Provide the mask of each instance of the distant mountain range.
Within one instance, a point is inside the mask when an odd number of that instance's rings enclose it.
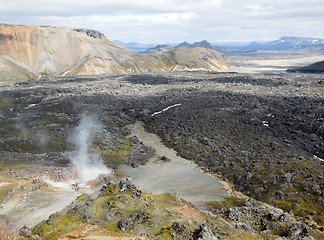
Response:
[[[0,81],[11,81],[37,79],[42,76],[67,76],[101,74],[118,74],[152,72],[189,71],[203,70],[206,71],[221,71],[229,68],[224,55],[212,49],[183,47],[176,49],[170,49],[163,54],[153,54],[137,53],[116,45],[111,42],[101,33],[93,30],[85,29],[74,29],[46,26],[27,26],[0,24]]]
[[[228,48],[232,50],[246,50],[253,51],[270,50],[274,51],[289,50],[299,50],[309,48],[313,48],[318,50],[319,51],[323,51],[324,49],[324,39],[322,38],[316,38],[296,37],[292,37],[284,36],[276,40],[264,43],[253,42],[249,44],[246,46],[241,46],[237,47],[233,46],[229,47]]]
[[[123,43],[118,41],[114,41],[115,44],[125,47],[133,51],[137,51],[146,52],[153,50],[161,49],[165,49],[165,47],[172,47],[176,48],[181,47],[190,47],[188,48],[201,47],[211,49],[224,53],[228,53],[230,51],[261,51],[265,50],[272,51],[293,50],[297,50],[310,49],[316,51],[320,51],[324,52],[324,38],[315,38],[297,37],[293,37],[283,36],[276,40],[267,42],[252,42],[246,45],[239,45],[237,46],[232,42],[228,44],[224,43],[218,45],[214,43],[210,43],[205,40],[191,44],[185,41],[179,44],[174,44],[160,45],[154,46],[151,44],[129,43]]]

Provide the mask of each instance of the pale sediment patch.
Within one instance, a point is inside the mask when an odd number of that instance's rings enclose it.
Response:
[[[10,182],[0,182],[0,188],[4,187],[11,184]]]
[[[133,179],[134,183],[144,190],[155,194],[166,193],[172,193],[192,203],[198,207],[203,207],[208,201],[223,201],[227,196],[227,190],[221,181],[210,175],[205,173],[194,163],[177,155],[175,151],[163,145],[159,137],[156,135],[145,131],[143,122],[137,122],[134,124],[129,126],[132,132],[130,137],[135,136],[145,145],[154,149],[159,157],[164,156],[171,160],[168,162],[158,161],[152,157],[146,165],[142,165],[137,168],[133,168],[125,165],[119,166],[119,171],[129,176]]]
[[[77,185],[77,180],[75,177],[74,169],[70,167],[52,167],[44,169],[40,166],[35,164],[32,168],[36,169],[40,168],[40,172],[34,171],[32,175],[26,176],[22,179],[17,180],[18,185],[16,184],[14,189],[6,198],[4,208],[0,209],[0,214],[5,214],[16,227],[20,228],[24,226],[31,227],[48,218],[52,214],[63,209],[83,193],[92,194],[95,190],[101,179],[96,179],[91,182]],[[5,187],[12,183],[5,181],[0,181],[0,188]],[[27,172],[23,169],[23,173]]]
[[[283,54],[275,51],[265,51],[265,52],[257,54],[237,56],[230,57],[230,64],[234,66],[230,70],[241,73],[285,73],[287,69],[297,67],[308,65],[323,60],[323,54],[294,54],[287,52],[287,54]]]

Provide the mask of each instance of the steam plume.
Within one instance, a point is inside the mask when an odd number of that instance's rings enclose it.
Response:
[[[89,147],[91,146],[95,136],[103,127],[101,123],[95,117],[84,114],[82,114],[81,119],[78,125],[74,130],[71,137],[70,136],[70,141],[74,144],[76,148],[76,152],[70,157],[71,162],[76,169],[78,176],[81,181],[85,183],[98,177],[98,175],[108,173],[111,171],[104,165],[102,160],[99,154],[89,152]]]
[[[34,138],[43,153],[46,150],[48,143],[50,139],[49,140],[49,136],[47,132],[43,130],[41,130],[36,133],[35,138]]]

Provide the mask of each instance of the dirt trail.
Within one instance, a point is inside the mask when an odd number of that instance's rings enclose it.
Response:
[[[124,165],[120,166],[118,170],[125,174],[130,176],[135,184],[145,191],[157,194],[168,192],[176,195],[192,203],[196,206],[202,208],[206,202],[213,201],[221,201],[227,196],[225,188],[219,180],[201,171],[196,164],[188,160],[178,156],[175,151],[163,145],[159,137],[156,135],[145,131],[143,122],[136,122],[135,124],[128,126],[132,134],[128,137],[135,136],[145,145],[154,149],[155,149],[157,155],[161,157],[164,156],[171,160],[170,162],[158,161],[154,158],[150,159],[148,163],[137,168]]]

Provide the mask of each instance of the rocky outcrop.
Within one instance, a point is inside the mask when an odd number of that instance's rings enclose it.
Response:
[[[56,239],[65,234],[77,231],[87,226],[94,226],[102,228],[106,235],[121,236],[125,234],[132,237],[136,235],[144,237],[135,239],[164,239],[185,240],[194,239],[198,240],[236,239],[242,232],[231,227],[215,218],[212,218],[196,209],[190,204],[170,194],[157,195],[145,193],[143,197],[139,198],[134,197],[135,192],[142,191],[133,185],[130,179],[122,179],[117,185],[117,179],[113,176],[101,189],[98,196],[95,194],[91,195],[83,194],[62,211],[51,215],[49,219],[38,224],[33,228],[32,232],[25,228],[21,229],[21,236],[26,236],[26,239],[38,239],[30,237],[40,236],[44,239]],[[183,215],[182,211],[184,208],[186,212],[199,212],[199,219],[190,215]],[[244,236],[249,239],[259,239],[257,235],[245,232]],[[77,236],[72,239],[85,239],[84,236]],[[219,235],[227,237],[221,239]]]
[[[217,237],[212,233],[212,232],[210,228],[204,224],[202,224],[199,229],[199,231],[198,240],[213,240],[222,239]]]
[[[74,29],[75,31],[80,32],[86,33],[89,37],[102,39],[108,41],[109,41],[104,34],[101,33],[101,32],[89,29],[81,28],[83,29]]]
[[[280,209],[261,203],[251,198],[247,200],[241,200],[239,205],[231,203],[233,206],[221,207],[212,210],[214,214],[219,215],[223,217],[233,225],[237,229],[246,231],[251,232],[256,232],[260,233],[263,237],[270,237],[274,238],[279,236],[285,239],[315,239],[309,234],[311,228],[304,223],[297,221],[293,214],[290,212],[284,212]]]
[[[26,227],[22,227],[19,231],[19,234],[20,238],[18,239],[31,240],[43,240],[37,235],[33,235],[30,229]]]

